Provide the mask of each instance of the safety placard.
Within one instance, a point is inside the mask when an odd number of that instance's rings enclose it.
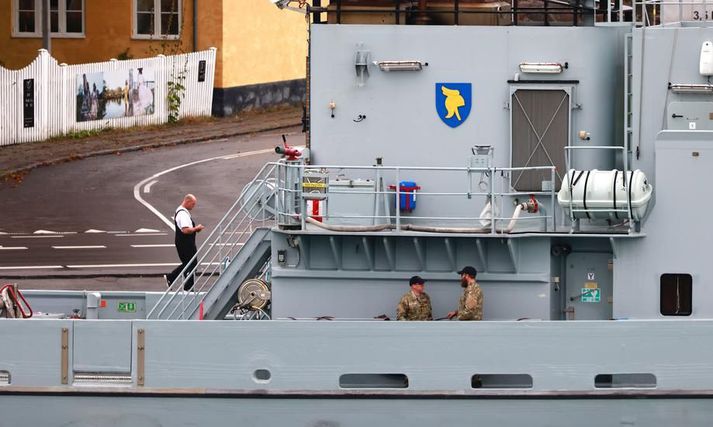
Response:
[[[136,304],[132,302],[119,302],[117,308],[118,312],[132,312],[130,313],[136,312]]]
[[[601,298],[600,289],[582,288],[581,291],[581,302],[588,303],[596,303],[600,302]]]

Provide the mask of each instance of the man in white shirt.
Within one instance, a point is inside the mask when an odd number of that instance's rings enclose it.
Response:
[[[189,290],[193,287],[194,279],[193,275],[197,260],[193,259],[197,251],[195,240],[195,235],[205,228],[200,224],[196,225],[191,216],[190,211],[195,207],[197,200],[195,196],[191,194],[187,194],[184,198],[182,203],[176,210],[174,219],[175,233],[175,244],[181,263],[179,266],[166,276],[167,284],[169,286],[177,279],[185,267],[188,266],[184,274],[185,279],[184,284],[184,289]]]

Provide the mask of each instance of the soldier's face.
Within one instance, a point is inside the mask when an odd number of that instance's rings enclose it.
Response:
[[[418,283],[411,286],[414,292],[418,295],[419,295],[424,292],[424,284],[422,283]]]
[[[464,288],[468,286],[469,280],[468,281],[469,276],[464,273],[460,275],[462,276],[461,277],[460,282],[462,287]]]

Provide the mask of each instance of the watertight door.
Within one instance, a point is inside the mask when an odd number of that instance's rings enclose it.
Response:
[[[566,170],[564,147],[568,144],[570,113],[570,97],[568,92],[563,89],[518,89],[511,93],[511,163],[513,167],[557,166],[556,183],[556,189],[559,189],[562,179],[561,173]],[[539,171],[524,171],[514,172],[511,181],[514,188],[518,191],[542,191],[542,181],[551,181],[551,173],[548,169]]]
[[[610,268],[612,255],[608,253],[574,252],[566,257],[566,292],[565,311],[567,320],[607,320],[612,318],[613,288],[612,272]]]

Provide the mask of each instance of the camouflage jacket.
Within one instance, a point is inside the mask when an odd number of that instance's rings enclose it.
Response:
[[[432,310],[429,296],[424,291],[420,296],[416,296],[413,292],[409,291],[402,297],[397,307],[397,320],[432,320]]]
[[[473,284],[469,284],[464,290],[463,294],[460,299],[457,315],[458,320],[482,320],[483,314],[483,295],[479,285],[475,281]]]

